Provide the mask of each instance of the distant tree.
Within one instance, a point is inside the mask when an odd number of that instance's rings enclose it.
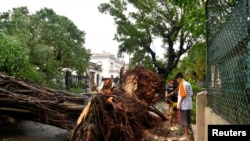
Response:
[[[117,30],[114,38],[120,43],[118,56],[123,54],[121,53],[128,53],[131,57],[131,65],[142,64],[154,70],[160,74],[166,79],[170,73],[177,65],[180,60],[181,56],[187,52],[192,47],[194,43],[198,42],[204,38],[205,30],[205,16],[204,1],[199,0],[195,1],[191,0],[184,1],[178,0],[130,0],[126,1],[122,0],[110,0],[109,3],[103,3],[99,5],[99,11],[103,13],[108,13],[112,16],[117,26]],[[153,48],[152,43],[157,38],[162,39],[162,46],[165,50],[165,58],[163,59],[158,58],[156,53]]]
[[[6,41],[10,43],[15,42],[19,43],[17,45],[21,53],[22,49],[26,54],[29,59],[30,66],[33,66],[33,68],[39,75],[41,81],[48,81],[44,83],[54,80],[53,79],[60,74],[63,68],[68,68],[72,70],[76,70],[80,74],[85,70],[88,64],[90,56],[86,50],[83,46],[85,38],[84,39],[85,33],[77,28],[72,21],[67,18],[63,16],[58,15],[51,9],[45,8],[38,11],[34,14],[30,14],[26,7],[18,7],[20,8],[15,8],[11,11],[0,13],[0,24],[2,31],[5,35],[11,37],[5,39],[15,39]],[[16,73],[7,71],[7,73],[13,75]],[[29,74],[29,71],[25,72]],[[11,54],[12,52],[8,52]]]
[[[39,74],[30,62],[29,50],[23,47],[19,41],[14,37],[12,37],[3,33],[4,32],[0,32],[0,72],[2,72],[16,76],[26,78],[28,78],[33,81],[38,81],[39,79]]]

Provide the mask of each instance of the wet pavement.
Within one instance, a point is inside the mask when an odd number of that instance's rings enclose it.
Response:
[[[69,132],[66,130],[52,126],[35,122],[31,121],[20,121],[17,123],[12,125],[5,128],[2,126],[0,129],[0,141],[67,141],[67,139],[69,136]]]

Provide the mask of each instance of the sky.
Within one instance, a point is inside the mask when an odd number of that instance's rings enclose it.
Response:
[[[77,26],[79,30],[86,32],[85,38],[85,42],[84,46],[89,49],[94,53],[108,52],[114,55],[117,55],[118,49],[118,45],[119,45],[117,41],[113,40],[116,29],[113,18],[108,14],[103,14],[98,11],[98,7],[100,3],[110,2],[108,0],[0,0],[0,12],[11,10],[16,7],[26,6],[31,14],[43,8],[51,8],[56,14],[67,17],[69,19]],[[160,58],[163,58],[163,53],[165,52],[161,47],[161,40],[155,39],[152,45],[152,48]],[[129,56],[124,54],[124,58],[120,58],[127,63],[129,60]]]
[[[78,28],[86,33],[85,38],[85,47],[95,53],[99,53],[104,51],[116,55],[118,50],[118,42],[113,40],[116,29],[113,19],[109,14],[103,14],[99,12],[97,7],[101,3],[107,2],[110,0],[0,0],[0,12],[11,10],[15,7],[26,6],[31,14],[45,7],[53,9],[56,14],[64,16],[71,20]]]

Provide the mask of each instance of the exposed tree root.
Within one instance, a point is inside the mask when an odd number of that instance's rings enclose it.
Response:
[[[157,100],[156,94],[164,94],[165,90],[165,81],[161,77],[154,73],[142,67],[137,67],[127,71],[123,76],[122,83],[110,92],[108,90],[106,94],[104,90],[103,93],[95,96],[91,98],[79,117],[76,125],[71,136],[70,141],[136,141],[142,141],[145,135],[144,133],[145,129],[151,128],[159,125],[162,121],[166,120],[165,116],[158,110],[151,105]]]

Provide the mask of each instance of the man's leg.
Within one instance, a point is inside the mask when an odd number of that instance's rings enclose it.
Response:
[[[184,132],[183,138],[182,136],[179,140],[189,140],[189,133],[188,132],[189,126],[191,123],[191,110],[181,110],[182,122],[182,124]]]
[[[174,117],[173,120],[174,129],[177,130],[178,129],[177,125],[177,121],[178,115],[177,116],[178,112],[179,111],[175,111],[173,117]]]
[[[184,131],[184,135],[183,136],[187,139],[189,139],[188,128],[188,126],[184,125],[186,126],[183,126]]]
[[[167,115],[168,118],[171,114],[171,105],[173,104],[169,103],[168,102],[168,107],[167,111],[168,111],[166,115]]]
[[[173,130],[171,131],[175,130],[174,125],[174,113],[172,105],[170,108],[170,115],[171,113],[170,122],[170,130]]]

